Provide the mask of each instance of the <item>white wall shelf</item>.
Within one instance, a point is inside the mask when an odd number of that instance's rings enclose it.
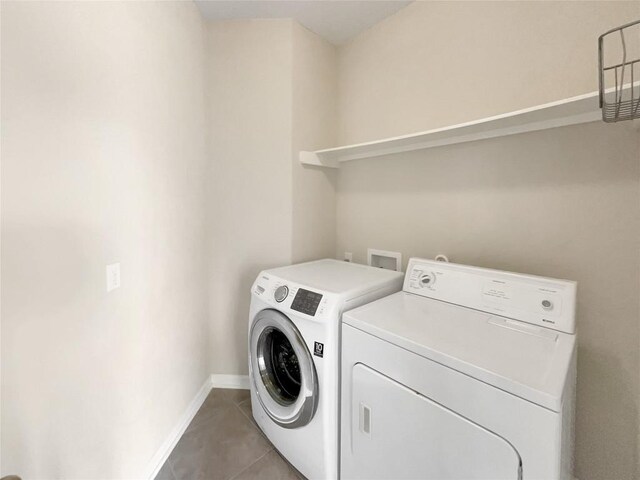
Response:
[[[601,120],[598,91],[582,95],[508,113],[469,122],[402,136],[388,138],[381,140],[315,151],[300,151],[299,160],[303,164],[335,168],[339,168],[341,162],[461,143],[547,129],[596,121]],[[631,87],[627,85],[624,93],[629,93]]]

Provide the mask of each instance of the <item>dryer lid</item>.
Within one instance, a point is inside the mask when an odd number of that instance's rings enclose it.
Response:
[[[568,380],[575,344],[575,335],[569,334],[486,312],[406,292],[394,294],[345,313],[343,317],[343,322],[398,346],[508,392],[554,411],[560,411],[565,384]]]

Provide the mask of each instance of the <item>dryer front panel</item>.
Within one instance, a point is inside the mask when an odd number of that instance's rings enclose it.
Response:
[[[285,428],[298,428],[308,424],[312,419],[318,406],[318,382],[315,366],[311,355],[299,331],[287,316],[275,310],[265,309],[257,314],[252,325],[249,342],[250,356],[250,376],[260,403],[267,414],[275,423]]]
[[[349,458],[343,461],[342,479],[364,479],[481,480],[517,480],[521,475],[521,460],[513,446],[503,438],[395,381],[362,364],[355,364],[352,373],[352,396],[350,426],[352,443]]]

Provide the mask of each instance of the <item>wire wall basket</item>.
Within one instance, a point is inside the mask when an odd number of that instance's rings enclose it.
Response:
[[[640,118],[640,20],[639,20],[608,31],[599,37],[599,100],[602,111],[602,117],[605,122],[616,122]]]

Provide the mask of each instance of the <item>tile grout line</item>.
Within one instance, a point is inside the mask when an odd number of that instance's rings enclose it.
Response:
[[[240,407],[240,404],[236,404],[236,406],[240,411],[244,417],[248,420],[252,427],[256,429],[261,436],[273,447],[272,443],[266,435],[262,430],[257,424],[252,416],[247,415]],[[250,401],[250,399],[249,399],[239,403],[243,403],[246,401]]]
[[[167,464],[168,462],[170,472],[172,475],[173,480],[178,480],[178,478],[176,474],[175,473],[171,459],[171,455],[169,455],[169,456],[167,459]]]
[[[215,419],[223,413],[219,410],[225,405],[224,401],[222,404],[215,407],[213,412],[208,416],[200,420],[198,424],[192,426],[193,420],[188,426],[181,438],[190,433],[201,428]],[[238,403],[234,401],[226,401],[227,405],[238,407]],[[247,400],[243,400],[241,403]]]
[[[235,473],[225,479],[226,480],[236,480],[245,472],[264,459],[268,454],[275,452],[279,457],[280,455],[275,449],[269,440],[255,422],[251,414],[245,412],[242,406],[246,403],[251,404],[251,399],[250,397],[240,401],[234,401],[228,402],[232,405],[241,413],[241,418],[247,423],[250,428],[260,434],[267,442],[268,446],[268,450],[263,454]],[[172,454],[167,459],[169,470],[173,480],[179,480],[175,472],[173,463]],[[194,427],[193,430],[197,430],[203,427],[213,420],[217,415],[214,414],[210,417],[205,419],[201,424]],[[188,428],[183,435],[187,435],[191,429]],[[296,476],[300,475],[296,470]],[[289,463],[285,460],[284,460],[287,464]]]
[[[236,478],[255,464],[261,460],[267,455],[273,451],[274,451],[273,447],[271,445],[269,449],[269,450],[261,456],[241,470],[227,479],[228,480],[232,480]]]
[[[240,402],[234,402],[234,405],[251,428],[256,430],[268,443],[269,447],[268,451],[256,459],[244,468],[239,471],[235,474],[228,478],[227,480],[232,480],[236,478],[254,465],[265,457],[265,456],[274,451],[274,447],[269,440],[264,434],[260,428],[255,424],[254,420],[247,415],[240,406],[242,404],[246,402],[251,402],[251,397]]]
[[[197,425],[191,426],[191,423],[185,431],[181,436],[179,442],[183,437],[192,432],[199,429],[211,421],[218,416],[218,412],[214,412],[208,417],[204,419]],[[169,469],[172,476],[173,480],[178,480],[178,477],[175,472],[172,459],[173,450],[165,462],[169,465]],[[239,408],[239,404],[250,400],[250,398],[240,401],[239,403],[235,401],[228,402],[232,405],[238,408],[243,416],[246,417],[243,411]],[[207,397],[213,392],[213,388],[210,393]],[[196,414],[202,409],[201,407]]]
[[[241,402],[234,405],[239,409],[243,416],[250,420],[252,423],[253,425],[254,420],[247,415],[240,406],[242,404],[248,401],[250,402],[251,401],[250,397],[249,399],[244,400]]]
[[[255,422],[255,420],[244,412],[240,405],[251,401],[251,397],[236,404],[236,406],[241,412],[250,422],[254,428],[256,428],[261,435],[268,441],[271,446],[270,452],[268,452],[243,470],[227,480],[232,480],[243,472],[257,462],[266,455],[271,452],[275,452],[287,465],[295,471],[296,475],[302,479],[300,480],[307,480],[304,476],[283,457],[271,443],[271,442],[257,425]]]

